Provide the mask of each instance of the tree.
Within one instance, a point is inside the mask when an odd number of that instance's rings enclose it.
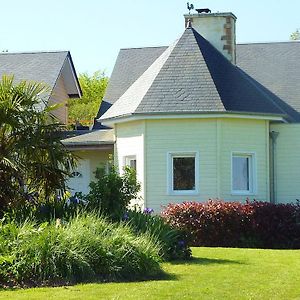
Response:
[[[55,107],[47,107],[44,97],[48,92],[46,87],[41,84],[23,81],[15,85],[13,77],[9,77],[3,76],[0,82],[0,210],[10,203],[13,204],[20,201],[32,199],[34,195],[38,194],[47,197],[55,193],[59,190],[64,191],[66,178],[76,164],[76,160],[73,154],[68,151],[60,141],[60,131],[64,128],[57,121],[51,112]]]
[[[300,40],[300,32],[298,28],[297,30],[290,35],[290,39],[293,40]]]
[[[83,73],[79,75],[79,80],[83,93],[82,99],[69,99],[69,123],[73,124],[78,121],[83,124],[88,125],[92,124],[94,119],[96,116],[105,92],[108,82],[108,77],[106,77],[104,72],[96,71],[91,77],[87,73]]]

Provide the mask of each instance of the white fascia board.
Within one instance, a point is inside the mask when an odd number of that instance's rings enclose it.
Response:
[[[283,116],[275,115],[248,114],[230,113],[193,113],[189,114],[157,114],[137,115],[139,114],[123,116],[118,118],[103,120],[100,119],[103,125],[111,127],[115,124],[133,121],[144,120],[151,120],[174,119],[201,119],[224,118],[245,119],[264,120],[277,121],[281,122],[285,122]]]

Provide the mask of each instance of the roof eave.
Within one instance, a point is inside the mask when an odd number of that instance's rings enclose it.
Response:
[[[163,112],[141,113],[134,113],[118,116],[102,119],[104,118],[100,118],[96,120],[107,126],[113,127],[114,124],[131,121],[137,120],[148,119],[175,119],[202,118],[202,119],[209,118],[232,118],[255,119],[262,119],[266,120],[275,121],[285,122],[289,118],[283,114],[248,112],[226,111],[212,111],[190,112],[186,112]]]

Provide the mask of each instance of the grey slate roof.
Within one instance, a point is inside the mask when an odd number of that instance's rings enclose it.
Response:
[[[277,97],[261,88],[259,84],[237,67],[232,64],[205,39],[192,28],[187,28],[174,47],[170,46],[126,91],[107,112],[102,115],[101,120],[133,114],[162,113],[183,113],[206,112],[244,112],[287,115],[287,111]]]
[[[16,81],[26,80],[31,81],[42,82],[49,86],[51,90],[55,85],[57,79],[63,67],[65,60],[69,57],[73,68],[74,68],[70,54],[68,51],[59,51],[55,52],[43,52],[21,53],[0,53],[0,78],[4,75],[13,75]],[[80,89],[80,85],[78,84],[78,85]]]
[[[77,135],[73,137],[67,138],[61,141],[64,145],[69,146],[79,146],[84,145],[82,146],[91,145],[110,145],[114,144],[114,139],[113,130],[109,129],[110,130],[94,130],[83,134]]]
[[[251,77],[252,82],[256,84],[286,111],[290,117],[290,121],[300,122],[300,42],[289,41],[291,42],[284,42],[237,44],[237,65],[242,73],[247,77]],[[128,82],[133,83],[137,78],[141,76],[141,68],[134,62],[139,61],[145,70],[151,65],[151,61],[157,59],[160,54],[168,48],[164,46],[157,48],[121,49],[113,71],[105,97],[105,101],[101,106],[98,115],[99,118],[117,99],[118,95],[122,95],[128,88]]]

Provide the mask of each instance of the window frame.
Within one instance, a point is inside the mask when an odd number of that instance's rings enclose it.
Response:
[[[257,193],[257,177],[256,158],[256,154],[255,152],[241,151],[233,151],[231,154],[231,194],[234,195],[256,195]],[[234,190],[233,185],[233,161],[234,157],[244,157],[249,158],[249,168],[248,172],[249,180],[249,189],[247,190]]]
[[[137,171],[137,159],[136,155],[127,155],[123,157],[123,166],[126,167],[131,167],[130,165],[130,161],[135,160],[136,162],[136,166],[135,171]]]
[[[172,151],[167,153],[167,195],[195,195],[199,194],[199,152],[195,151]],[[195,189],[191,190],[174,190],[174,184],[173,163],[173,158],[184,158],[186,157],[194,157],[195,159]]]

